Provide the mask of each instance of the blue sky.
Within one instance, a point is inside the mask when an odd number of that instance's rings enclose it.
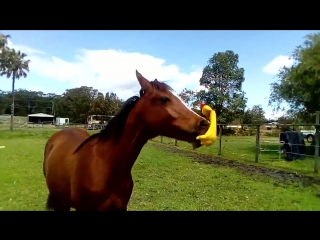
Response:
[[[293,63],[288,58],[294,47],[302,43],[305,35],[314,31],[2,31],[2,33],[11,35],[10,46],[27,53],[31,60],[30,67],[30,72],[27,78],[17,81],[16,88],[22,88],[60,94],[66,89],[85,85],[94,87],[103,92],[110,91],[116,92],[121,98],[125,99],[137,93],[139,89],[135,76],[135,68],[148,79],[166,80],[178,92],[185,88],[199,89],[199,80],[203,68],[214,53],[222,51],[231,50],[239,55],[239,67],[245,68],[245,80],[243,87],[248,99],[248,107],[257,104],[261,104],[267,113],[267,117],[271,117],[271,110],[267,105],[270,89],[269,84],[274,80],[278,69],[284,65],[288,66]],[[11,81],[2,77],[0,86],[0,90],[11,90]]]

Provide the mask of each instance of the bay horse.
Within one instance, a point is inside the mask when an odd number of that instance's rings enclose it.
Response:
[[[97,133],[90,136],[86,130],[77,128],[64,129],[53,134],[47,141],[44,152],[43,172],[49,192],[46,204],[46,210],[69,211],[73,208],[77,211],[126,211],[134,185],[131,173],[132,168],[141,150],[148,140],[160,135],[169,137],[189,142],[196,148],[202,146],[196,136],[206,133],[210,122],[187,107],[168,85],[157,80],[149,81],[136,70],[136,77],[141,87],[140,96],[133,96],[126,101],[120,111],[112,118],[104,129]]]

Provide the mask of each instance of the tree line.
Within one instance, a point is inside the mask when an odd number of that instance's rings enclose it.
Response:
[[[70,119],[70,122],[77,123],[85,123],[88,116],[91,115],[105,115],[113,116],[121,108],[123,101],[114,93],[108,93],[104,94],[91,87],[83,86],[77,88],[67,89],[61,96],[54,93],[49,93],[47,94],[40,91],[31,91],[23,89],[15,90],[15,101],[14,110],[15,116],[26,116],[29,114],[40,113],[44,113],[52,115],[56,117],[66,117]],[[11,114],[11,107],[12,91],[0,91],[0,114]]]
[[[122,105],[123,101],[114,93],[102,93],[92,87],[84,86],[78,88],[68,89],[60,96],[53,93],[46,94],[42,92],[29,91],[22,89],[14,90],[15,80],[27,76],[30,61],[25,59],[26,55],[20,52],[7,47],[7,36],[0,34],[0,53],[1,75],[12,79],[12,92],[0,91],[0,114],[11,114],[23,116],[38,112],[50,113],[62,117],[69,117],[71,122],[84,123],[88,115],[114,115]],[[203,70],[199,83],[205,90],[195,91],[185,88],[179,95],[193,110],[199,113],[200,102],[204,102],[216,110],[218,123],[225,124],[231,123],[252,124],[260,124],[264,122],[268,122],[265,118],[265,113],[261,105],[255,105],[250,108],[247,107],[247,98],[241,86],[245,80],[244,74],[245,70],[239,66],[239,55],[230,50],[223,52],[214,53],[209,59]],[[271,84],[271,92],[268,105],[273,107],[274,111],[278,111],[283,102],[289,103],[290,108],[282,119],[298,122],[314,122],[315,112],[320,110],[320,81],[319,77],[320,65],[320,33],[306,35],[304,44],[295,48],[291,57],[295,63],[290,67],[284,67],[280,69],[277,80]],[[14,106],[13,110],[9,106]]]

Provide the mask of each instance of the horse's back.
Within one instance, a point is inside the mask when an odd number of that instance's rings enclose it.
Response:
[[[53,134],[48,140],[45,147],[44,158],[46,159],[53,149],[58,147],[62,150],[66,150],[68,152],[73,149],[73,151],[87,138],[90,136],[87,131],[77,128],[68,128],[59,131]]]
[[[74,157],[74,152],[79,145],[86,139],[90,136],[85,130],[73,128],[65,129],[55,133],[49,138],[45,147],[44,156],[44,173],[49,190],[53,187],[58,184],[67,186],[69,184],[71,176],[70,177],[71,164]],[[56,186],[57,190],[60,187],[62,191],[63,186]]]

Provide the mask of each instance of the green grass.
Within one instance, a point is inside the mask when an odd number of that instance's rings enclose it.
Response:
[[[255,164],[255,148],[256,150],[255,136],[222,136],[222,152],[221,157],[228,159],[251,164]],[[279,152],[273,152],[263,151],[260,156],[257,165],[261,165],[269,168],[285,170],[295,172],[306,175],[320,178],[320,175],[313,173],[314,169],[314,157],[307,157],[304,161],[299,160],[293,161],[285,161],[285,154],[281,154],[281,158],[279,159]],[[270,138],[264,137],[260,140],[262,140],[261,148],[269,150],[278,150],[280,146],[276,143],[278,140],[278,138],[268,137]],[[202,147],[195,150],[196,152],[216,157],[218,157],[218,151],[219,145],[218,140],[212,146],[206,147]],[[185,150],[190,151],[194,151],[189,143],[178,141],[178,147]],[[174,139],[163,137],[163,144],[174,145]],[[314,154],[308,148],[310,148],[308,143],[306,143],[307,146],[308,154]],[[159,136],[153,140],[156,142],[161,142],[161,138]],[[270,141],[269,143],[265,141]]]
[[[150,142],[144,147],[133,169],[133,176],[135,185],[128,209],[133,210],[320,210],[320,187],[316,185],[305,187],[300,183],[288,183],[260,175],[248,175],[240,172],[234,168],[195,163],[190,158],[178,153],[173,154],[158,144]],[[44,210],[47,194],[47,190],[42,172],[43,150],[47,139],[55,131],[51,130],[41,131],[22,130],[12,133],[5,131],[0,131],[0,146],[6,146],[0,150],[0,210]]]

